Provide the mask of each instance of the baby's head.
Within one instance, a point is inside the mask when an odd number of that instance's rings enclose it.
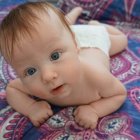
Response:
[[[0,27],[0,51],[1,53],[10,64],[12,61],[14,50],[14,48],[21,46],[21,44],[23,40],[28,38],[32,38],[32,35],[37,34],[39,29],[36,28],[38,28],[37,26],[39,21],[46,17],[48,18],[48,22],[52,20],[53,20],[52,14],[56,20],[53,22],[57,22],[54,24],[58,24],[62,26],[68,31],[72,34],[71,30],[68,25],[69,24],[62,12],[50,4],[46,2],[38,2],[34,3],[30,2],[32,3],[27,3],[20,5],[11,11],[10,12],[3,20]],[[49,30],[48,32],[45,34],[49,34]]]
[[[81,65],[78,53],[78,49],[76,46],[76,42],[65,18],[64,15],[55,8],[47,3],[41,2],[36,3],[30,3],[24,4],[18,7],[11,11],[8,15],[2,22],[0,29],[0,50],[5,59],[10,63],[17,73],[18,76],[21,80],[25,86],[33,95],[41,98],[51,100],[49,101],[57,103],[54,97],[58,93],[62,93],[62,97],[65,96],[69,96],[70,92],[77,91],[77,82],[79,86],[81,82]]]

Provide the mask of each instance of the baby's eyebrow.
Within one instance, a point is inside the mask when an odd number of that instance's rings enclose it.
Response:
[[[19,59],[17,60],[13,60],[12,66],[16,68],[14,69],[18,68],[23,69],[27,67],[28,66],[30,66],[29,60],[28,62],[27,59]]]

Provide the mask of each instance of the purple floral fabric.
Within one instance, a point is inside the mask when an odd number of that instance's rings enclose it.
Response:
[[[94,130],[84,129],[76,124],[73,117],[73,111],[75,107],[60,108],[56,106],[52,106],[55,114],[39,128],[34,127],[28,118],[27,118],[15,111],[7,104],[5,88],[8,82],[16,77],[15,71],[6,62],[1,55],[0,58],[0,140],[65,140],[128,140],[139,140],[140,138],[140,77],[140,32],[139,25],[140,12],[139,8],[138,8],[140,4],[139,0],[97,0],[59,0],[58,6],[66,13],[71,9],[76,6],[81,6],[84,8],[84,12],[80,18],[79,22],[84,24],[88,20],[93,19],[97,19],[102,22],[109,23],[115,25],[127,34],[129,40],[127,49],[111,58],[111,71],[118,79],[122,81],[125,86],[127,90],[128,95],[126,100],[124,104],[115,112],[109,115],[104,117],[99,120],[97,128]],[[0,0],[0,20],[7,14],[10,9],[19,4],[26,1],[18,0]]]
[[[82,18],[85,18],[89,20],[94,19],[99,20],[103,22],[109,22],[113,23],[120,22],[126,22],[132,24],[136,24],[134,25],[140,27],[140,14],[139,9],[140,1],[138,0],[101,0],[59,0],[58,5],[65,13],[69,12],[73,7],[79,6],[83,8],[84,10],[84,14]]]

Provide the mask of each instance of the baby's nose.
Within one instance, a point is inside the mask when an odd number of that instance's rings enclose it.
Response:
[[[45,69],[44,71],[43,69],[41,76],[43,83],[48,83],[52,81],[58,77],[56,76],[58,76],[56,72],[50,69]]]

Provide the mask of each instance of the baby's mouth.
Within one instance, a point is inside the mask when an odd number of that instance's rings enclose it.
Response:
[[[62,93],[64,89],[64,84],[61,85],[51,90],[51,94],[56,95],[58,95]]]

